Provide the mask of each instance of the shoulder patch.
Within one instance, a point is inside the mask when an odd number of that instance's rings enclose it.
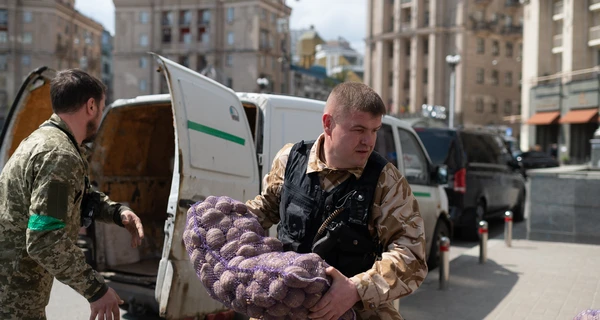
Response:
[[[70,188],[68,183],[59,181],[50,181],[48,186],[47,193],[47,214],[49,217],[53,217],[60,220],[65,221],[67,216],[67,211],[69,207],[68,201],[69,193]]]

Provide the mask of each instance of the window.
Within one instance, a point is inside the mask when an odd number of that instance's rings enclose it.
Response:
[[[0,31],[0,43],[4,43],[8,42],[8,33],[5,31]]]
[[[512,86],[512,72],[506,72],[505,77],[505,85],[509,87]]]
[[[30,66],[31,64],[31,56],[29,55],[23,55],[21,61],[22,65],[25,66]]]
[[[229,7],[227,10],[227,21],[228,23],[232,23],[234,21],[235,13],[234,9],[236,9],[232,7]]]
[[[266,68],[266,57],[267,56],[263,55],[261,57],[261,66],[262,68]]]
[[[393,83],[394,75],[393,71],[390,71],[388,74],[388,83],[390,87]]]
[[[210,33],[208,28],[204,26],[198,28],[198,41],[204,43],[204,44],[208,44],[210,41]]]
[[[145,47],[147,47],[149,45],[148,36],[149,35],[143,34],[141,36],[140,34],[139,42],[140,46]]]
[[[231,77],[228,77],[226,82],[226,86],[230,88],[234,87],[233,86],[233,81]]]
[[[512,101],[510,100],[506,100],[504,106],[504,114],[507,115],[511,115],[512,113]]]
[[[163,27],[162,40],[163,43],[170,43],[171,41],[171,28],[169,27]]]
[[[493,101],[490,106],[491,108],[491,113],[493,114],[497,114],[498,112],[498,105],[496,101]]]
[[[30,32],[24,32],[22,42],[25,44],[31,44],[32,42],[32,33]]]
[[[198,14],[200,20],[199,23],[200,24],[206,24],[206,25],[210,24],[211,17],[211,13],[210,10],[206,9],[202,10],[200,10],[199,15]]]
[[[416,137],[411,133],[405,130],[398,128],[402,154],[402,158],[404,166],[404,174],[409,184],[419,184],[424,185],[429,183],[429,171],[426,158],[420,145]]]
[[[142,24],[147,24],[149,21],[149,13],[145,11],[141,11],[139,14],[139,22]]]
[[[162,13],[162,25],[167,26],[171,26],[173,23],[173,13],[170,11],[166,11]]]
[[[267,18],[267,10],[263,8],[261,8],[260,15],[262,21],[265,21]]]
[[[229,53],[226,57],[226,65],[230,67],[233,66],[233,56],[230,54]]]
[[[423,83],[426,84],[428,83],[428,68],[425,68],[423,71]]]
[[[187,44],[190,44],[192,41],[192,35],[191,31],[189,27],[185,27],[180,29],[180,42]]]
[[[479,97],[476,100],[476,112],[479,113],[483,113],[484,109],[484,103],[483,98]]]
[[[147,88],[147,80],[143,79],[139,81],[139,88],[141,92],[146,92]]]
[[[484,82],[484,69],[482,68],[477,68],[476,75],[476,82],[479,84],[483,84]]]
[[[179,58],[179,64],[185,67],[189,68],[190,64],[190,60],[188,55],[184,55]]]
[[[228,31],[227,38],[227,42],[229,45],[233,45],[234,43],[234,33],[230,31],[229,33]]]
[[[405,70],[404,86],[404,89],[408,89],[410,86],[410,70]]]
[[[7,62],[8,58],[7,54],[0,54],[0,71],[4,71],[7,70]]]
[[[275,25],[277,20],[277,17],[275,13],[271,13],[271,23]]]
[[[406,55],[409,56],[411,55],[411,43],[410,41],[406,41],[406,46],[405,44],[406,51]]]
[[[506,45],[506,57],[512,57],[513,55],[513,43],[511,42],[507,42]]]
[[[492,55],[494,56],[498,56],[499,54],[499,42],[495,40],[492,43]]]
[[[180,11],[179,21],[179,25],[182,26],[188,26],[191,24],[192,16],[192,12],[189,10],[184,10]]]
[[[423,54],[425,55],[429,54],[429,42],[426,38],[423,42]]]
[[[477,38],[477,53],[480,54],[484,54],[485,52],[485,39],[481,38]]]
[[[464,147],[467,157],[469,163],[497,163],[496,156],[497,147],[491,136],[485,134],[481,134],[467,133],[463,132],[460,137]]]
[[[32,13],[29,11],[24,11],[23,14],[23,22],[26,23],[31,23],[32,21]]]
[[[203,55],[199,55],[197,58],[197,71],[201,71],[205,69],[207,65],[206,57]]]
[[[393,135],[393,131],[391,126],[387,124],[383,124],[380,130],[377,132],[377,136],[374,150],[393,164],[398,168],[397,157],[397,153],[394,139]]]
[[[5,9],[0,9],[0,26],[6,26],[8,23],[8,11]]]
[[[498,76],[498,71],[496,70],[492,70],[492,84],[494,85],[498,85],[499,81]]]
[[[148,60],[147,57],[141,57],[139,60],[139,67],[143,69],[147,68],[148,64]]]

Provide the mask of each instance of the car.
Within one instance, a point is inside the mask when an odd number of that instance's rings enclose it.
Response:
[[[523,164],[524,169],[528,170],[529,169],[547,168],[554,167],[559,167],[559,162],[555,158],[551,157],[548,153],[536,151],[527,151],[529,152],[524,152],[517,155],[516,160]]]
[[[450,208],[450,215],[454,226],[461,231],[463,238],[470,240],[478,239],[478,225],[481,220],[502,216],[506,210],[513,210],[513,219],[518,222],[524,220],[524,205],[526,197],[525,179],[522,173],[521,166],[512,155],[506,144],[500,135],[486,130],[477,129],[421,128],[415,129],[428,152],[434,165],[446,165],[448,170],[448,177],[449,183],[445,189],[448,197]]]

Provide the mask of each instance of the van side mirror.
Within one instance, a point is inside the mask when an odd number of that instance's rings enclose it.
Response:
[[[444,185],[448,183],[448,175],[447,166],[445,165],[439,165],[435,167],[434,174],[434,182],[435,182],[440,185]]]

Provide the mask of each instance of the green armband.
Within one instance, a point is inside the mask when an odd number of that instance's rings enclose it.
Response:
[[[48,216],[42,216],[37,214],[33,214],[28,221],[28,229],[35,231],[49,231],[61,229],[65,227],[65,223],[62,221],[56,218]]]

